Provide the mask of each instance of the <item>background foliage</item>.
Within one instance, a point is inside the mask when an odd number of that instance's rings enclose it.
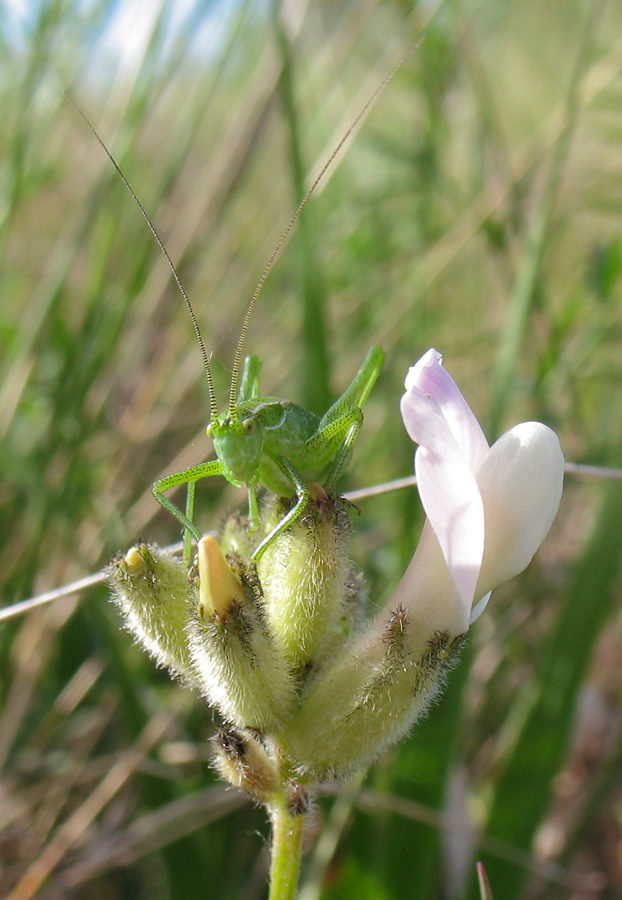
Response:
[[[0,582],[5,605],[96,570],[140,536],[168,543],[179,530],[150,497],[154,479],[207,457],[207,389],[187,313],[139,212],[87,127],[61,93],[66,89],[96,125],[151,215],[192,297],[223,395],[244,310],[258,277],[309,180],[392,65],[425,32],[428,38],[397,75],[315,197],[266,285],[246,345],[263,359],[263,388],[321,412],[352,376],[369,346],[379,342],[388,354],[385,370],[372,396],[345,486],[361,487],[412,473],[412,451],[397,411],[405,370],[430,346],[437,347],[492,438],[515,421],[537,417],[557,429],[570,460],[622,467],[621,360],[622,10],[616,2],[473,0],[389,0],[142,4],[157,12],[143,47],[129,19],[121,27],[134,52],[122,56],[114,0],[37,0],[17,27],[9,3],[0,6],[0,474]],[[618,896],[622,885],[622,784],[620,563],[622,492],[618,486],[569,480],[555,528],[529,572],[495,594],[439,704],[406,742],[340,795],[322,798],[311,830],[301,897],[331,900],[475,897],[474,859],[483,858],[497,897]],[[253,899],[266,896],[265,816],[219,783],[208,766],[213,714],[133,648],[102,588],[4,626],[0,633],[0,766],[0,885],[11,898]],[[382,605],[411,555],[422,515],[413,489],[362,501],[354,552],[365,568],[373,603]],[[243,497],[215,479],[201,486],[200,509],[206,529]]]

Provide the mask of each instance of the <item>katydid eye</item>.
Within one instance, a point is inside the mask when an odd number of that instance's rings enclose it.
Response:
[[[243,420],[241,424],[244,432],[246,435],[250,435],[254,433],[256,429],[256,423],[254,418],[250,417]]]
[[[209,423],[206,428],[206,433],[208,437],[212,438],[213,436],[213,432],[212,423]]]

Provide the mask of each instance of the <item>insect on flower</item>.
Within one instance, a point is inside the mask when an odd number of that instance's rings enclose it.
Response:
[[[211,476],[223,476],[236,487],[246,486],[248,493],[248,532],[253,535],[259,528],[259,510],[256,491],[260,485],[281,497],[295,497],[294,505],[253,550],[252,559],[257,562],[270,544],[301,516],[311,496],[309,482],[317,482],[332,492],[348,461],[363,421],[362,408],[378,377],[384,358],[383,350],[376,346],[370,350],[350,385],[321,418],[291,401],[260,394],[259,384],[260,360],[252,354],[243,359],[244,346],[251,318],[266,278],[301,212],[353,131],[410,54],[412,49],[380,84],[341,139],[299,205],[265,267],[246,311],[234,359],[227,406],[224,411],[219,411],[210,362],[193,308],[173,262],[148,215],[113,156],[83,113],[77,108],[111,161],[138,206],[169,266],[189,312],[201,352],[209,390],[210,416],[207,433],[212,439],[217,458],[169,475],[155,482],[152,489],[155,497],[184,527],[184,557],[189,560],[191,539],[200,540],[203,534],[193,521],[196,481]],[[177,506],[164,494],[167,490],[186,484],[187,492],[185,511]]]

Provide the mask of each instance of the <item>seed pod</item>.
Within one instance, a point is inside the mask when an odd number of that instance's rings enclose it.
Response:
[[[392,744],[399,740],[425,711],[442,685],[445,673],[455,658],[461,639],[444,634],[431,634],[423,652],[415,656],[409,649],[409,616],[404,609],[398,608],[381,629],[373,626],[351,642],[335,661],[318,672],[301,696],[299,713],[288,726],[284,741],[287,751],[303,773],[318,780],[341,778],[370,764]]]
[[[224,718],[239,728],[253,729],[263,733],[273,730],[286,720],[295,700],[295,685],[285,658],[276,645],[265,619],[263,597],[254,566],[238,557],[225,558],[214,538],[204,538],[199,543],[198,553],[199,573],[199,601],[190,617],[188,628],[188,640],[195,677],[210,702],[219,708]]]
[[[156,546],[142,543],[131,548],[126,554],[114,559],[108,570],[108,580],[112,589],[112,598],[122,613],[127,628],[158,664],[169,668],[173,674],[192,680],[192,667],[185,631],[195,590],[188,580],[188,573],[182,561]]]

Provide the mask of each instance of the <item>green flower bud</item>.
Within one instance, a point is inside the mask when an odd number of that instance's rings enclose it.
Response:
[[[125,555],[114,560],[108,570],[108,579],[112,589],[112,598],[122,613],[127,628],[158,664],[169,668],[173,674],[192,680],[192,666],[185,632],[194,590],[188,579],[187,570],[181,560],[153,545],[142,543],[131,548]]]
[[[310,500],[305,512],[281,535],[268,546],[257,566],[264,594],[266,620],[278,644],[294,671],[303,671],[322,664],[323,659],[330,658],[349,636],[364,604],[362,584],[356,577],[348,553],[348,543],[352,529],[347,509],[347,502],[335,496],[327,496],[322,489],[317,500]],[[264,511],[266,533],[284,516],[283,503],[275,503]]]
[[[209,701],[219,708],[225,719],[240,728],[249,728],[264,733],[278,728],[290,713],[295,699],[295,684],[283,655],[278,649],[265,620],[264,601],[254,567],[240,558],[225,558],[214,538],[202,538],[198,546],[199,588],[199,602],[188,623],[187,635],[194,673]]]

